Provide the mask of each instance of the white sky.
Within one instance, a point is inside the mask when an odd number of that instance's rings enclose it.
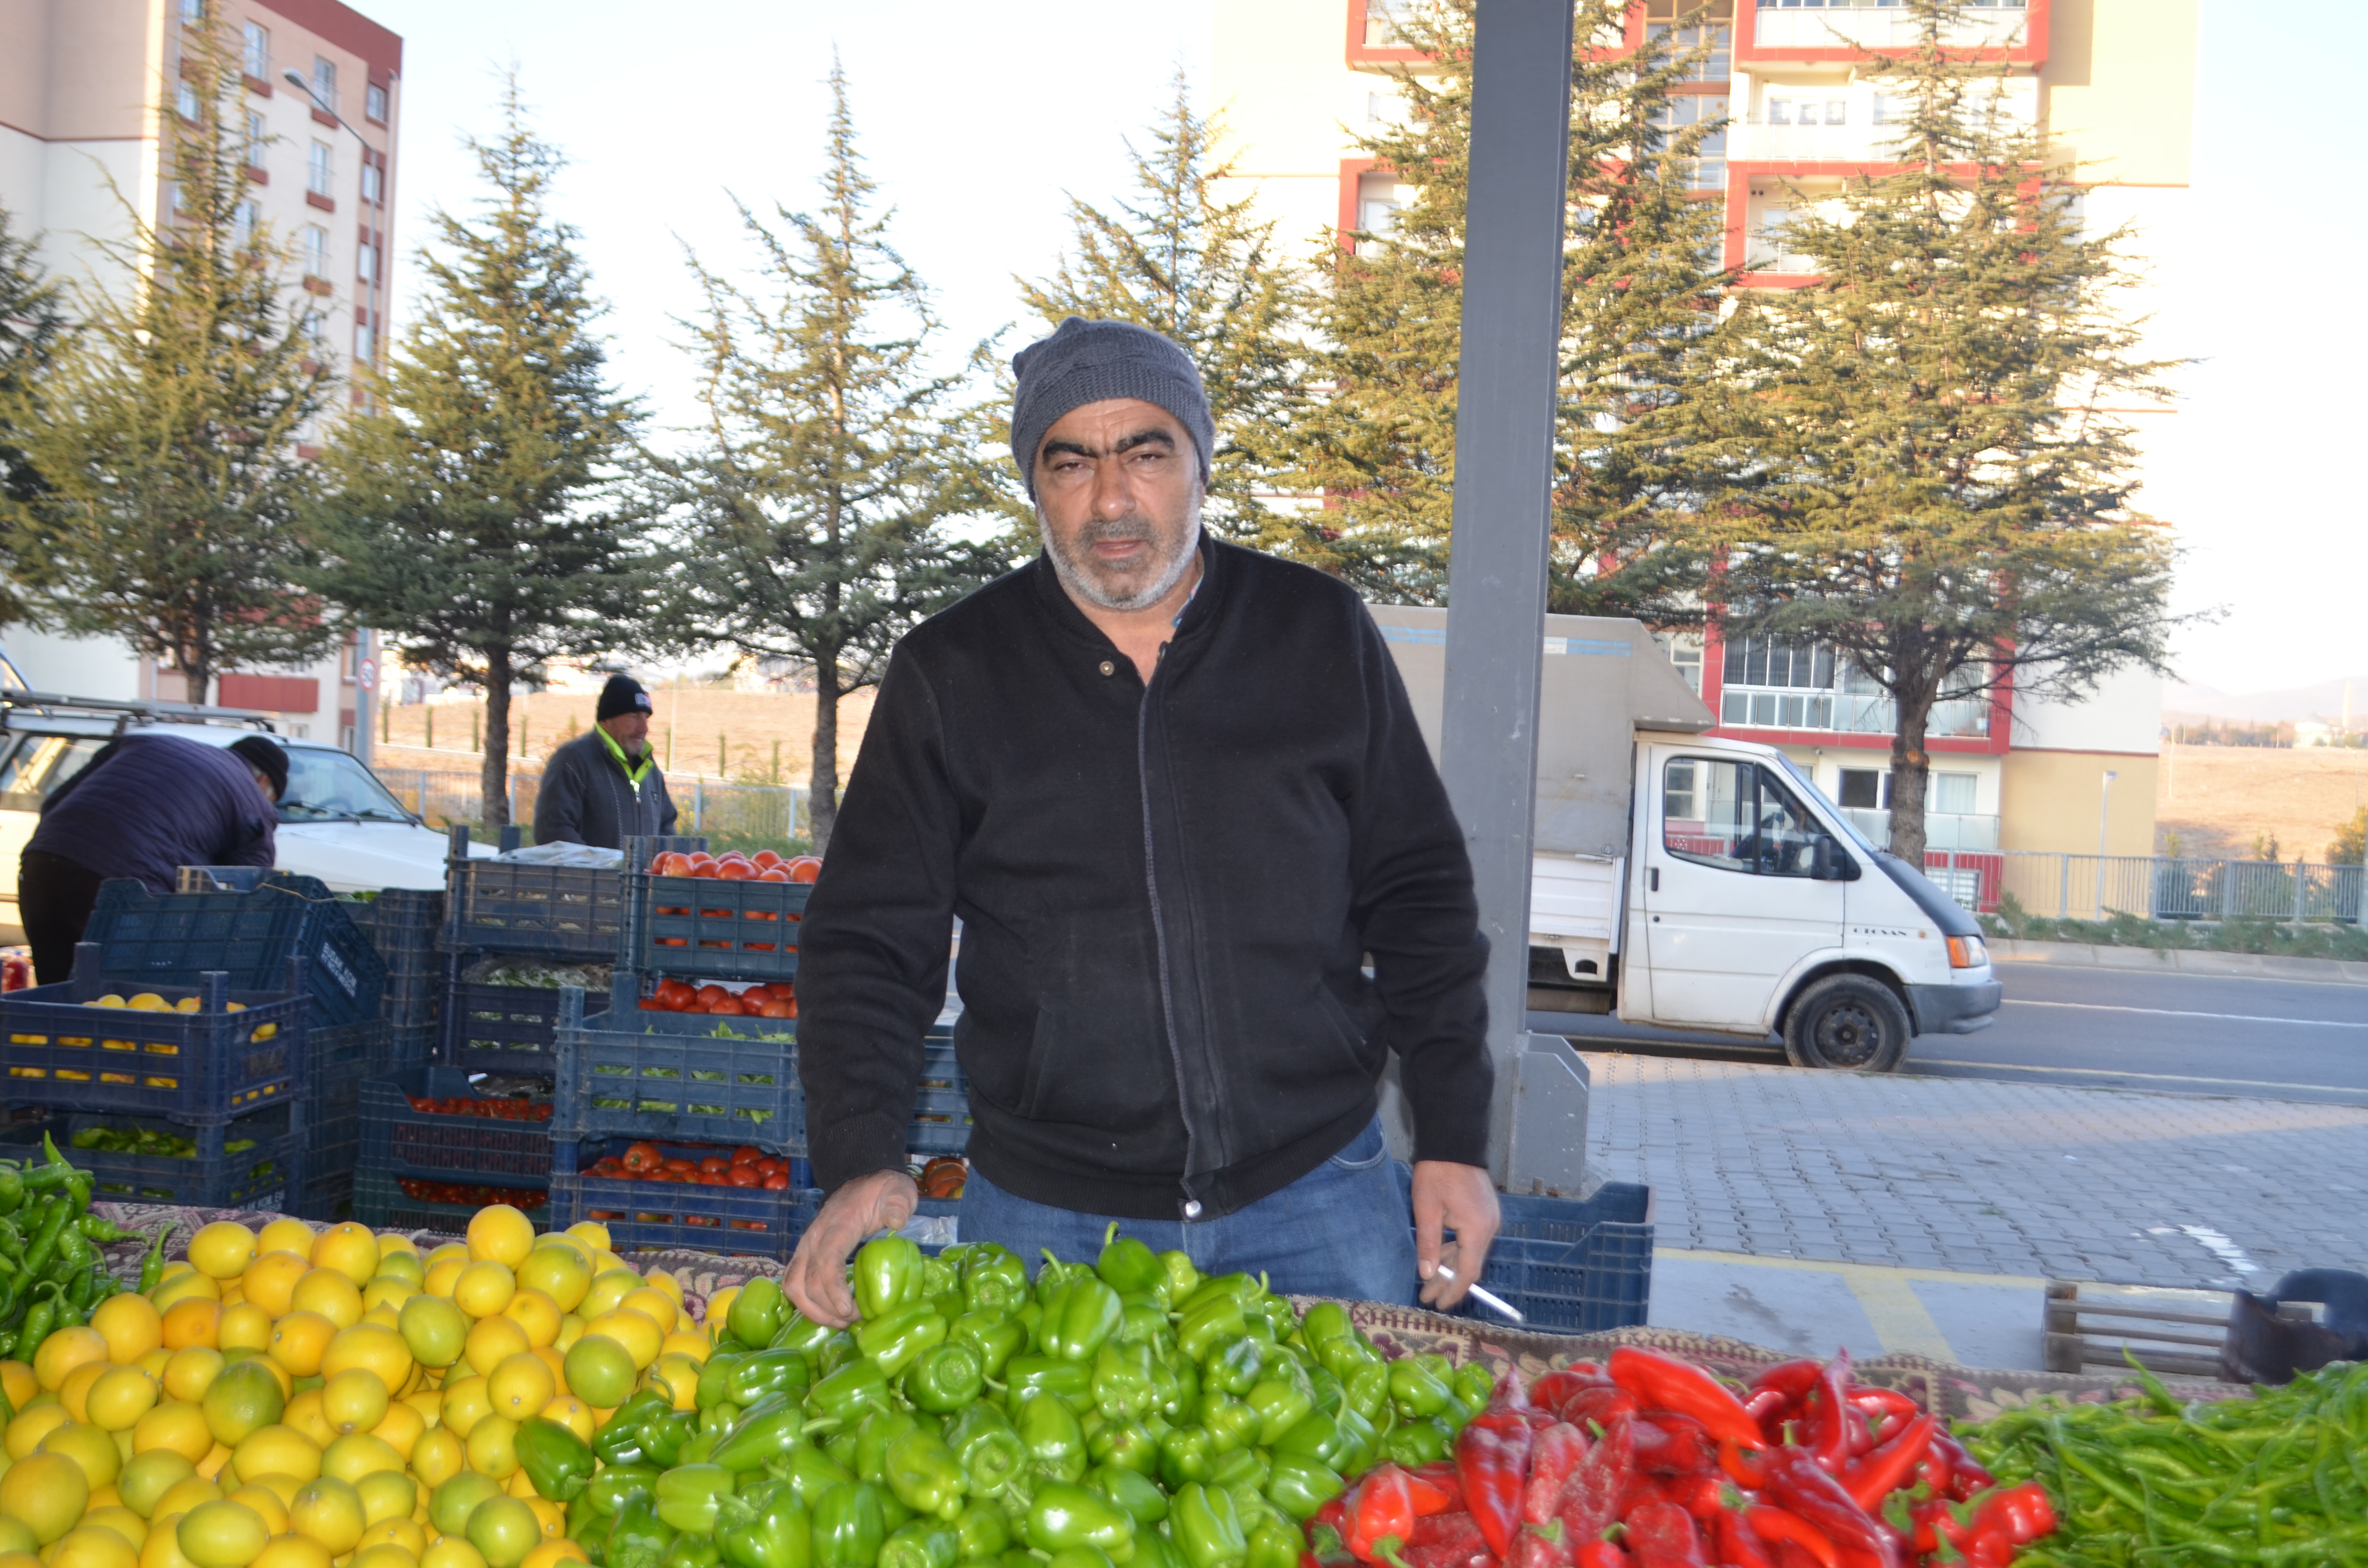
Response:
[[[515,61],[540,131],[572,158],[554,205],[579,228],[596,287],[610,302],[615,378],[671,425],[691,417],[689,364],[672,318],[694,307],[681,244],[724,267],[741,253],[728,191],[760,208],[814,202],[833,48],[845,62],[860,142],[905,257],[936,290],[951,348],[992,334],[1020,315],[1012,274],[1044,275],[1066,238],[1065,192],[1103,202],[1125,181],[1123,135],[1141,139],[1179,65],[1204,97],[1210,26],[1208,0],[1143,9],[1074,0],[1004,0],[991,6],[939,0],[692,0],[662,9],[612,0],[358,0],[405,40],[404,118],[396,218],[395,325],[431,207],[466,208],[479,189],[460,134],[492,131],[500,68]],[[2226,619],[2181,639],[2178,673],[2226,692],[2278,688],[2368,669],[2368,509],[2343,476],[2362,439],[2358,382],[2368,348],[2349,277],[2363,230],[2342,175],[2353,129],[2344,94],[2296,88],[2295,58],[2354,59],[2368,51],[2368,10],[2346,0],[2292,0],[2268,15],[2240,0],[2203,0],[2192,239],[2173,262],[2179,302],[2162,323],[2167,350],[2196,358],[2177,439],[2157,459],[2146,506],[2176,525],[2188,551],[2178,594],[2181,609],[2225,607]],[[1035,334],[1024,325],[1005,337],[1006,354]]]

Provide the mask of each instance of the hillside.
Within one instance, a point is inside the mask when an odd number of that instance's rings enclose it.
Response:
[[[2368,750],[2308,747],[2282,749],[2165,744],[2157,775],[2157,848],[2165,847],[2168,834],[2177,833],[2181,854],[2250,858],[2255,834],[2275,835],[2281,858],[2321,860],[2337,824],[2368,801]]]

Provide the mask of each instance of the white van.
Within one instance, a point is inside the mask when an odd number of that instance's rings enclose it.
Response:
[[[93,699],[12,689],[0,691],[0,943],[25,941],[16,894],[19,858],[49,793],[76,775],[111,738],[145,731],[225,748],[245,734],[271,732],[269,716],[235,710]],[[407,811],[356,757],[334,746],[274,734],[290,757],[290,782],[278,809],[277,869],[316,877],[336,892],[393,888],[439,889],[445,885],[449,839]],[[491,847],[472,845],[472,854],[491,855]]]

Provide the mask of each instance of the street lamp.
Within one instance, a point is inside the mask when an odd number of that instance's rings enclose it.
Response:
[[[384,156],[359,130],[348,123],[298,70],[291,67],[283,72],[284,79],[336,123],[356,136],[366,154],[379,154],[381,176],[375,199],[360,203],[361,184],[358,182],[357,199],[371,218],[372,268],[368,282],[367,303],[372,335],[370,361],[373,365],[381,353],[386,316],[380,305],[387,262],[384,251],[383,212],[387,170]],[[377,698],[378,663],[374,657],[374,640],[366,628],[357,639],[355,653],[355,693],[354,754],[367,767],[374,751],[370,709]]]

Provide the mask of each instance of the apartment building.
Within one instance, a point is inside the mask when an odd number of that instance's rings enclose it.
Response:
[[[1784,249],[1785,224],[1799,206],[1830,199],[1853,174],[1881,171],[1898,108],[1869,57],[1912,42],[1910,16],[1894,0],[1636,0],[1626,20],[1631,47],[1652,32],[1706,49],[1672,106],[1675,123],[1718,122],[1693,173],[1701,199],[1724,205],[1726,260],[1748,288],[1798,287],[1807,260]],[[2197,0],[1978,0],[1954,43],[2004,67],[2003,111],[2036,120],[2081,170],[2080,220],[2098,233],[2131,223],[2149,281],[2130,313],[2154,315],[2186,220],[2197,28]],[[1391,0],[1215,0],[1211,92],[1243,184],[1302,253],[1349,230],[1383,233],[1404,196],[1394,173],[1361,154],[1352,139],[1400,112],[1394,74],[1425,63],[1394,31]],[[1944,701],[1933,716],[1929,827],[1936,875],[1970,895],[1999,849],[2151,854],[2161,693],[2155,676],[2127,673],[2076,705],[2035,700],[2010,691]],[[1827,647],[1712,635],[1670,639],[1670,656],[1721,718],[1718,733],[1779,744],[1880,843],[1886,834],[1891,703]],[[2127,409],[2143,450],[2168,443],[2176,416],[2166,407]],[[2171,504],[2158,494],[2143,499],[2159,515]]]
[[[204,85],[184,70],[195,28],[221,28],[240,55],[248,150],[246,221],[267,225],[295,256],[288,286],[332,364],[374,364],[384,347],[392,207],[401,105],[402,39],[337,0],[0,0],[0,203],[18,236],[39,236],[35,256],[48,274],[79,287],[121,288],[131,282],[92,242],[131,238],[127,201],[150,223],[172,222],[164,136],[166,115],[195,119]],[[307,668],[231,671],[220,676],[213,701],[277,713],[284,732],[368,752],[374,650],[367,633]],[[116,699],[182,699],[181,676],[111,640],[63,638],[19,626],[0,630],[0,642],[32,687]]]

